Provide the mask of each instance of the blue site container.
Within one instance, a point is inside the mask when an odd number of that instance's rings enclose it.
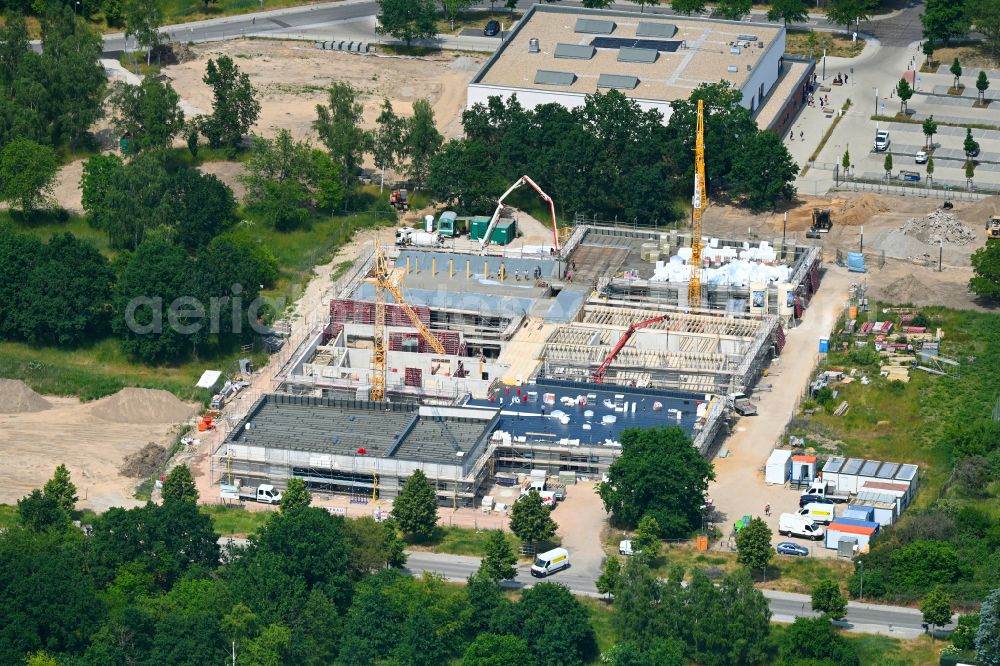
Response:
[[[828,338],[819,338],[819,353],[827,353],[829,350],[829,342]]]

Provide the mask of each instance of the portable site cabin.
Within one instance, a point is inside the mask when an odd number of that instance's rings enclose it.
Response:
[[[790,477],[792,482],[811,482],[816,476],[816,466],[817,458],[813,455],[794,455],[791,459],[791,473]]]
[[[456,236],[456,222],[457,214],[452,211],[444,211],[439,217],[437,223],[437,231],[440,236],[450,238]]]
[[[874,517],[874,509],[869,506],[864,506],[850,505],[843,513],[841,517],[872,522]]]
[[[862,491],[855,497],[855,505],[860,508],[867,508],[871,510],[871,516],[867,520],[876,522],[883,526],[892,524],[902,511],[897,498],[888,494],[869,491]]]
[[[824,481],[833,486],[840,492],[857,493],[857,475],[865,460],[855,458],[847,459],[840,457],[832,457],[825,464],[821,474]]]
[[[782,485],[790,478],[792,451],[781,449],[774,449],[770,455],[766,463],[765,470],[765,482],[768,484],[775,484]]]
[[[840,540],[844,537],[857,540],[858,549],[864,549],[869,545],[870,541],[877,533],[880,525],[876,522],[859,520],[841,517],[834,520],[827,526],[825,546],[829,549],[838,549]]]
[[[837,455],[827,460],[822,469],[821,475],[824,480],[841,492],[857,493],[862,491],[866,482],[880,482],[906,485],[908,489],[908,496],[904,506],[909,503],[916,491],[918,484],[918,467],[914,465],[853,458],[846,459]]]

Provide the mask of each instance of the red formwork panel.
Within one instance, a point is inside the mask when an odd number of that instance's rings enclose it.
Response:
[[[375,312],[375,303],[353,300],[355,299],[332,299],[330,306],[331,322],[374,324]],[[385,323],[389,326],[412,326],[411,321],[403,308],[395,304],[387,303],[385,309]],[[413,306],[412,309],[424,325],[430,326],[430,309],[425,306]]]
[[[435,353],[434,349],[419,332],[404,332],[398,331],[389,333],[389,350],[401,352],[404,340],[418,340],[418,353]],[[465,346],[458,332],[450,331],[431,331],[434,335],[443,345],[448,355],[459,355]]]
[[[418,368],[405,368],[404,377],[404,383],[406,386],[417,387],[422,387],[422,369]]]
[[[343,329],[343,324],[332,322],[327,324],[323,332],[320,344],[323,345],[327,345],[332,340],[336,339],[337,337]]]

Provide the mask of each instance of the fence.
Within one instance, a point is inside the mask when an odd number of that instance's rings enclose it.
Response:
[[[910,186],[879,183],[872,183],[860,181],[842,181],[831,190],[840,191],[871,192],[885,194],[893,194],[903,196],[912,196],[962,201],[978,201],[991,195],[986,193],[955,190],[951,189],[946,190],[921,186]]]
[[[884,269],[886,261],[885,252],[886,251],[882,250],[877,252],[863,252],[866,267],[875,266],[880,270]],[[847,254],[857,252],[851,249],[846,249],[836,248],[836,265],[842,267],[847,266]]]

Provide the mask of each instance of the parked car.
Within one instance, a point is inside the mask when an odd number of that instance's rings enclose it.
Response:
[[[927,163],[928,159],[928,152],[921,150],[916,153],[915,158],[915,163],[919,164],[923,164]]]
[[[809,556],[809,551],[807,547],[791,542],[782,542],[777,544],[775,548],[777,553],[786,555],[801,556]]]
[[[918,172],[907,170],[899,170],[899,179],[909,182],[920,182],[920,175]]]
[[[619,552],[621,555],[628,556],[633,555],[634,553],[631,540],[627,539],[620,541]]]
[[[973,158],[978,156],[980,153],[980,146],[978,142],[974,142],[973,149],[967,152],[968,156]]]
[[[875,152],[882,152],[888,150],[891,143],[889,132],[885,130],[880,130],[876,132],[874,147]]]
[[[803,516],[797,514],[783,513],[779,518],[779,533],[783,536],[792,536],[819,540],[823,538],[824,533],[824,529],[813,521]]]
[[[496,20],[491,20],[486,23],[484,30],[484,35],[489,37],[496,36],[500,33],[501,29],[500,23]]]
[[[811,503],[821,504],[834,504],[833,500],[824,496],[813,494],[808,494],[800,496],[799,503],[800,509]]]

